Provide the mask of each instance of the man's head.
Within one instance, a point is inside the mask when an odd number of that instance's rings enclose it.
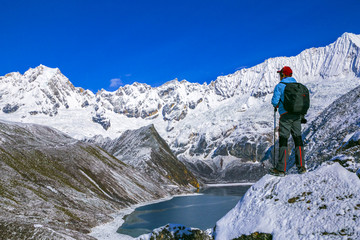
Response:
[[[280,70],[276,72],[280,74],[280,80],[284,79],[282,78],[290,77],[292,76],[292,72],[293,73],[291,68],[287,66],[285,66]]]

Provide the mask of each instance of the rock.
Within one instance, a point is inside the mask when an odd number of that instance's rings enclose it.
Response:
[[[213,240],[212,236],[208,233],[203,231],[199,229],[186,227],[182,225],[178,224],[169,224],[165,226],[154,230],[153,229],[152,233],[139,236],[136,240],[149,240],[147,239],[154,240]]]
[[[109,129],[111,125],[110,120],[105,117],[104,117],[100,115],[95,115],[97,116],[92,117],[92,121],[99,124],[106,130],[108,130]]]
[[[7,114],[16,112],[19,108],[19,107],[16,103],[15,105],[7,104],[3,107],[2,111],[5,113],[7,113]]]

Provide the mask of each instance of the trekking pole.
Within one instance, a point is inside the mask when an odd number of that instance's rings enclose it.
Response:
[[[276,115],[277,109],[275,106],[274,111],[274,145],[273,150],[274,148],[273,157],[273,166],[277,165],[276,164],[275,158],[276,156]]]

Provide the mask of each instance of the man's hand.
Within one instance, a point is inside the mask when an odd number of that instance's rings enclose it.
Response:
[[[274,107],[274,112],[277,112],[277,107]]]
[[[303,117],[301,120],[301,124],[306,124],[307,122],[307,120]]]

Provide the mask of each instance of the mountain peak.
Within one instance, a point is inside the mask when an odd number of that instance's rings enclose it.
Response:
[[[63,75],[59,68],[51,68],[41,64],[37,67],[35,68],[31,68],[22,75],[26,78],[29,83],[35,82],[44,88],[46,88],[46,85],[52,85],[53,87],[57,86],[57,88],[69,88],[74,90],[75,87],[73,85],[65,75]]]
[[[355,44],[359,47],[360,47],[360,35],[355,34],[346,32],[338,39],[350,40],[349,41]]]
[[[55,73],[60,71],[59,68],[51,68],[46,66],[42,64],[40,64],[40,65],[34,68],[29,68],[24,74],[24,75],[28,73],[38,72],[41,73],[47,73],[52,72],[50,73]]]

